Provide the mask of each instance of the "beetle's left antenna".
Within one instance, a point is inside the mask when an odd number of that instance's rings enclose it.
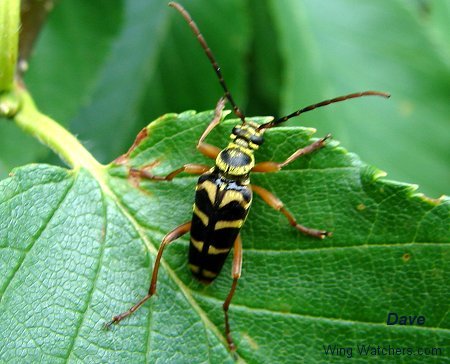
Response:
[[[207,44],[205,40],[198,27],[191,17],[189,13],[179,4],[175,2],[169,2],[168,6],[175,8],[184,18],[198,40],[204,51],[211,63],[228,100],[232,106],[235,114],[245,125],[245,117],[244,115],[236,104],[226,84],[222,75],[221,70],[213,55],[211,50]]]

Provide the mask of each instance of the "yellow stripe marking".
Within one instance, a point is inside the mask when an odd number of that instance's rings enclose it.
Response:
[[[194,239],[193,240],[192,236],[190,240],[194,247],[200,252],[202,252],[202,251],[204,244],[202,241],[198,241]]]
[[[230,190],[225,193],[225,194],[219,206],[219,208],[223,207],[229,203],[233,201],[237,201],[246,211],[251,203],[246,201],[245,200],[243,196],[242,193],[237,192],[237,191]]]
[[[204,270],[202,270],[202,275],[206,278],[215,278],[218,274],[218,273],[207,270],[202,269]]]
[[[220,153],[216,160],[216,164],[221,171],[226,171],[228,166],[227,163],[224,162],[221,158]]]
[[[230,250],[230,248],[215,248],[215,247],[210,245],[208,248],[208,254],[214,254],[212,255],[223,254],[228,253]]]
[[[197,207],[195,203],[194,203],[193,207],[193,211],[196,216],[199,217],[202,222],[204,226],[208,226],[209,220],[208,216]]]
[[[217,186],[212,182],[208,180],[207,180],[202,183],[196,186],[196,190],[198,191],[203,189],[206,190],[207,193],[211,203],[214,204],[216,196],[216,194]]]
[[[189,264],[188,265],[188,266],[192,272],[197,273],[198,273],[200,269],[197,265]]]
[[[215,225],[215,230],[217,230],[227,228],[241,228],[244,222],[245,221],[241,219],[239,220],[226,221],[224,220],[218,221]]]

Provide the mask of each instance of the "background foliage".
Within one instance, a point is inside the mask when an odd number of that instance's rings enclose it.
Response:
[[[220,305],[229,288],[229,277],[224,273],[207,289],[196,282],[186,270],[186,238],[170,247],[160,272],[159,295],[134,316],[108,334],[100,329],[105,319],[125,308],[146,290],[149,271],[162,236],[177,224],[185,221],[196,177],[182,176],[172,183],[144,183],[133,189],[123,166],[101,166],[68,134],[34,110],[28,99],[14,120],[17,124],[40,135],[75,164],[73,170],[35,163],[16,169],[0,183],[0,336],[6,339],[0,349],[0,361],[17,360],[57,362],[76,361],[222,362],[231,359],[223,340],[223,319]],[[319,243],[292,231],[282,216],[256,201],[243,232],[245,251],[243,278],[232,306],[232,323],[241,361],[253,362],[324,361],[322,344],[354,345],[361,339],[375,345],[442,347],[444,354],[435,361],[448,359],[449,319],[448,199],[434,200],[415,195],[410,185],[380,180],[380,171],[363,163],[332,141],[321,152],[292,164],[281,173],[254,176],[254,181],[274,191],[307,226],[331,227],[335,236]],[[298,122],[318,126],[320,135],[329,131],[371,162],[391,171],[390,177],[409,179],[409,173],[430,182],[425,187],[438,196],[446,187],[448,153],[445,136],[448,107],[448,36],[442,14],[449,10],[442,2],[364,1],[253,1],[184,2],[201,27],[221,63],[231,89],[248,114],[282,114],[304,105],[336,95],[367,88],[386,90],[402,96],[391,101],[373,98],[350,102],[312,113]],[[221,92],[214,75],[185,23],[161,1],[98,2],[63,1],[56,7],[38,44],[26,81],[40,108],[77,134],[101,162],[109,162],[127,149],[139,129],[151,119],[166,112],[192,108],[211,109]],[[194,142],[211,117],[209,113],[169,115],[150,125],[149,135],[132,154],[128,163],[139,166],[157,158],[161,163],[155,172],[164,173],[186,162],[205,160],[194,149]],[[57,161],[46,149],[25,136],[10,121],[1,122],[1,156],[5,173],[13,166],[31,161]],[[282,160],[294,144],[306,144],[312,130],[280,127],[267,133],[267,142],[260,151],[259,158]],[[410,314],[424,314],[428,319],[426,327],[388,327],[383,323],[389,310]],[[231,123],[219,127],[210,138],[216,145],[224,145]],[[424,362],[420,356],[410,360]]]
[[[313,112],[291,123],[316,127],[321,135],[329,132],[365,160],[388,172],[390,178],[419,184],[422,191],[434,198],[447,193],[450,180],[448,134],[450,107],[450,32],[446,19],[450,17],[449,3],[445,1],[411,1],[401,0],[365,1],[343,0],[330,2],[324,0],[232,1],[185,1],[184,5],[189,9],[213,49],[235,98],[248,115],[281,115],[317,101],[354,91],[376,89],[390,92],[394,96],[388,101],[372,99],[359,100]],[[101,162],[108,162],[127,149],[137,132],[150,121],[165,113],[190,109],[202,110],[213,108],[221,92],[210,66],[184,21],[162,0],[145,1],[67,0],[59,2],[52,13],[35,49],[25,80],[40,108],[72,130]],[[47,150],[6,123],[0,123],[0,174],[5,176],[12,167],[32,161],[51,159]]]

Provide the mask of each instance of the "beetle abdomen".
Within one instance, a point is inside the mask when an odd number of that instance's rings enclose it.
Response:
[[[193,211],[189,255],[189,266],[193,274],[201,281],[208,283],[215,279],[220,271],[231,248],[238,235],[248,213],[252,198],[251,189],[246,185],[222,178],[217,172],[211,172],[201,176],[198,180]]]

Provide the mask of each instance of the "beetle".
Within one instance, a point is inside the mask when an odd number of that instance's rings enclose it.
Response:
[[[188,265],[193,275],[200,281],[206,284],[211,284],[220,272],[229,253],[233,247],[232,274],[232,286],[223,304],[226,338],[230,351],[235,351],[236,347],[231,334],[228,313],[229,307],[241,275],[242,257],[242,242],[240,236],[240,231],[247,217],[254,193],[260,196],[264,202],[284,215],[292,226],[304,234],[316,238],[322,239],[331,235],[328,231],[311,228],[300,224],[277,197],[262,187],[250,183],[250,172],[276,172],[300,157],[311,153],[323,147],[330,134],[296,151],[283,162],[268,161],[255,163],[254,153],[264,141],[264,130],[274,127],[306,112],[334,103],[365,96],[391,97],[387,93],[376,91],[367,91],[354,93],[323,101],[303,108],[283,117],[259,124],[247,119],[235,102],[225,82],[219,66],[199,29],[187,11],[178,3],[170,1],[169,6],[175,8],[184,18],[193,32],[211,63],[225,94],[217,103],[213,119],[200,137],[196,147],[204,156],[216,160],[213,167],[200,164],[187,164],[164,176],[155,176],[146,169],[131,169],[129,173],[143,178],[156,181],[170,181],[179,174],[183,172],[200,175],[197,183],[191,220],[175,228],[164,237],[157,253],[151,277],[151,282],[147,295],[128,310],[114,317],[105,327],[116,324],[133,313],[155,294],[161,257],[166,246],[185,234],[190,233],[189,258]],[[222,150],[205,142],[206,137],[219,124],[226,101],[230,103],[236,116],[240,119],[241,123],[233,128],[228,146]]]

